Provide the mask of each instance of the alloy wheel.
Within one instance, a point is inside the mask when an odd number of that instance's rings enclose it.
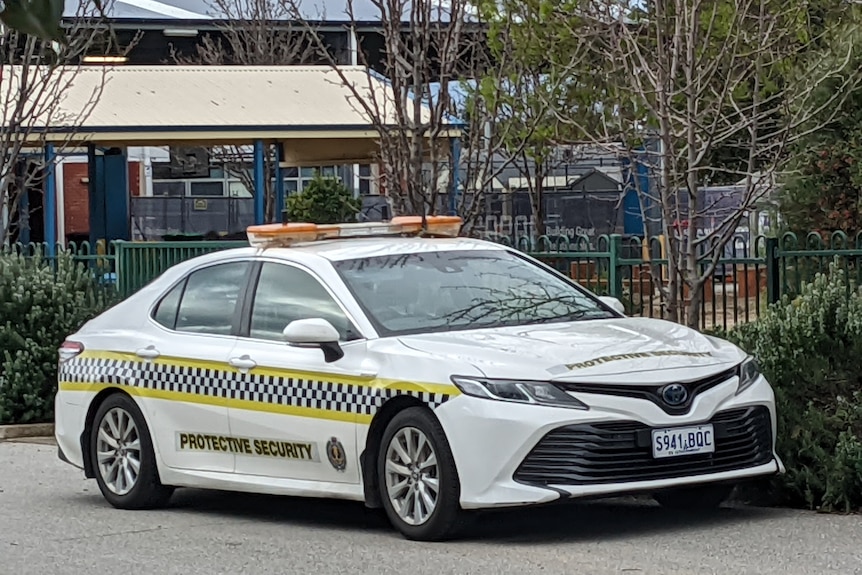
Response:
[[[388,446],[385,458],[385,473],[387,493],[391,504],[398,515],[405,523],[416,526],[424,524],[431,516],[437,507],[439,495],[439,471],[436,453],[431,443],[423,432],[413,427],[404,427],[396,432]]]
[[[124,495],[130,492],[137,483],[141,466],[141,446],[139,433],[136,425],[130,413],[119,407],[115,407],[106,412],[99,425],[97,440],[97,456],[98,466],[102,479],[109,490],[117,495]]]

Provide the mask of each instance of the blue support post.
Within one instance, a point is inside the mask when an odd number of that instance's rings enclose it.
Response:
[[[46,257],[51,258],[55,257],[57,239],[56,235],[57,211],[56,184],[55,170],[56,154],[54,145],[50,143],[46,143],[44,152],[46,172],[44,188],[44,199],[43,203],[44,217],[44,240],[46,244]]]
[[[129,191],[128,182],[128,164],[125,149],[113,148],[98,151],[92,144],[88,148],[89,179],[90,241],[94,247],[98,241],[104,240],[107,244],[115,240],[129,240],[131,236],[130,231]]]
[[[109,243],[115,240],[131,240],[130,197],[127,152],[125,148],[111,148],[103,155],[104,161],[105,195],[106,233],[105,240]]]
[[[263,224],[265,220],[265,155],[265,148],[263,140],[255,140],[254,145],[254,216],[256,225]]]
[[[89,143],[88,148],[88,189],[90,246],[95,246],[97,241],[105,238],[107,234],[106,225],[106,207],[104,181],[104,160],[103,155],[97,153],[95,145]]]
[[[650,213],[650,185],[649,168],[646,162],[648,158],[648,148],[645,146],[634,150],[634,160],[624,159],[622,160],[625,171],[627,183],[623,199],[624,219],[624,233],[627,235],[642,236],[646,237],[647,231],[645,226],[644,213]]]
[[[280,142],[276,146],[276,161],[274,170],[275,178],[275,193],[276,207],[274,215],[277,222],[282,223],[286,220],[286,215],[285,190],[284,181],[282,177],[281,164],[284,160],[284,144]]]
[[[451,185],[449,203],[450,215],[457,215],[457,208],[458,204],[457,200],[458,192],[460,185],[460,164],[461,142],[459,137],[450,138],[451,163]]]

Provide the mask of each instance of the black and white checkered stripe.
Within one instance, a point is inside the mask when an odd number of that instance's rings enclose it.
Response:
[[[89,383],[133,386],[141,388],[296,407],[365,415],[373,415],[387,400],[400,395],[408,395],[418,399],[433,409],[451,399],[450,394],[367,386],[317,379],[276,376],[251,373],[246,374],[213,368],[202,368],[141,361],[79,357],[60,364],[60,381],[71,383]]]

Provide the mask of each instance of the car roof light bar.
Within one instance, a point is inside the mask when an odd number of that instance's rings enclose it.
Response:
[[[335,239],[390,236],[410,236],[457,237],[461,230],[462,218],[455,216],[426,216],[424,228],[422,216],[398,216],[386,222],[329,224],[295,223],[254,225],[247,228],[248,242],[255,247],[287,247],[294,244]]]

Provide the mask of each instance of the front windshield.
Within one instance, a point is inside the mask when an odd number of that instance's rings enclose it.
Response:
[[[454,250],[380,256],[334,262],[336,268],[381,335],[388,336],[583,320],[615,317],[582,291],[562,278],[512,253],[502,250]]]

